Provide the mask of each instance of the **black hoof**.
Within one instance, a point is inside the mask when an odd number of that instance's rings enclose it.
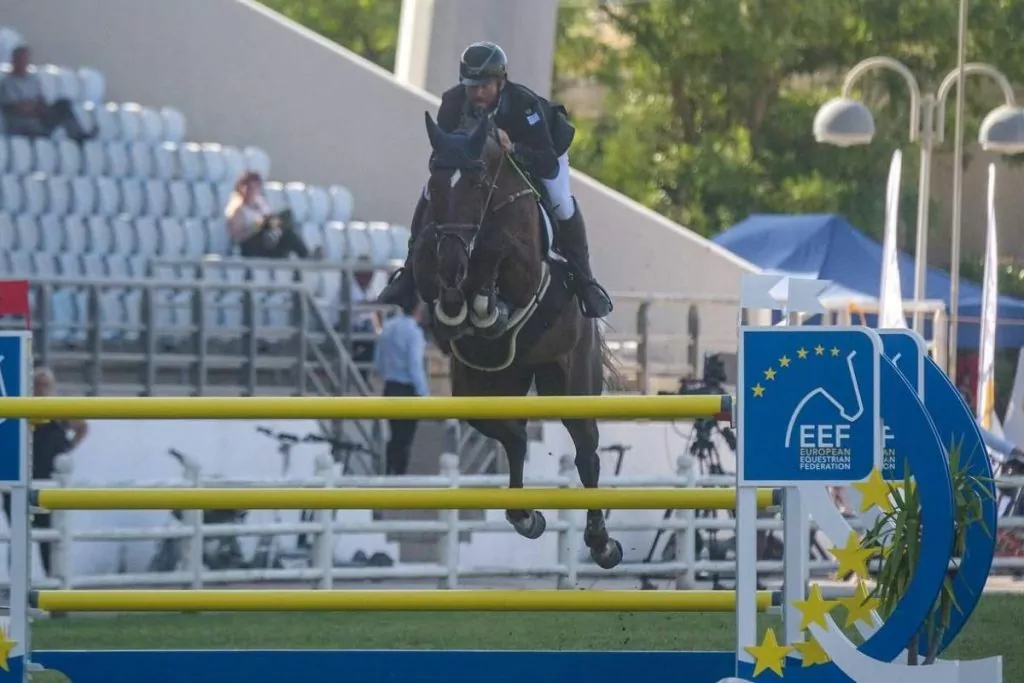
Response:
[[[593,551],[595,549],[603,549],[608,545],[610,538],[602,520],[599,526],[592,526],[589,523],[584,532],[584,544]]]
[[[508,512],[506,512],[506,518],[518,533],[522,536],[528,539],[533,540],[541,537],[546,529],[546,520],[543,514],[539,511],[535,510],[531,510],[523,517],[515,518]]]
[[[610,539],[608,543],[600,551],[592,547],[590,553],[592,558],[597,565],[603,569],[612,569],[622,561],[623,555],[622,545],[616,539]]]

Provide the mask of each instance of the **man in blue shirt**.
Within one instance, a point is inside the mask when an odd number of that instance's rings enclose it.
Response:
[[[374,349],[374,364],[376,373],[384,383],[383,396],[427,396],[429,391],[424,364],[425,360],[426,340],[417,318],[418,301],[403,303],[401,312],[388,319],[383,326]],[[410,457],[410,450],[417,426],[417,420],[389,420],[390,436],[386,449],[386,474],[391,475],[405,475]]]

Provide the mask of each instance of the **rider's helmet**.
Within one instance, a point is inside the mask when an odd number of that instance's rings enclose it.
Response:
[[[506,77],[508,64],[507,56],[500,46],[492,42],[482,41],[473,43],[463,51],[460,62],[460,84],[469,86],[480,85],[492,78],[502,79]]]

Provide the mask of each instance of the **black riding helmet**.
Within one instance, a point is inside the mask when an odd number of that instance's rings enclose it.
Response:
[[[463,51],[460,62],[460,84],[470,86],[480,85],[492,78],[505,78],[507,74],[508,61],[505,53],[500,46],[492,42],[482,41],[471,44]]]

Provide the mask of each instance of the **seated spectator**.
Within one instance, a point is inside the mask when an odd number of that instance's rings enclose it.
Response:
[[[310,251],[294,227],[291,211],[287,210],[274,214],[263,192],[263,180],[257,172],[245,172],[239,179],[225,209],[227,225],[232,243],[239,246],[242,257],[259,258],[287,258],[292,252],[301,258],[309,258]]]
[[[12,71],[0,81],[0,110],[5,118],[5,134],[30,137],[49,137],[58,127],[63,127],[69,138],[80,142],[95,137],[97,129],[87,132],[73,114],[70,100],[60,99],[51,104],[47,103],[43,97],[42,82],[37,75],[28,71],[31,57],[29,48],[23,44],[12,52]]]

